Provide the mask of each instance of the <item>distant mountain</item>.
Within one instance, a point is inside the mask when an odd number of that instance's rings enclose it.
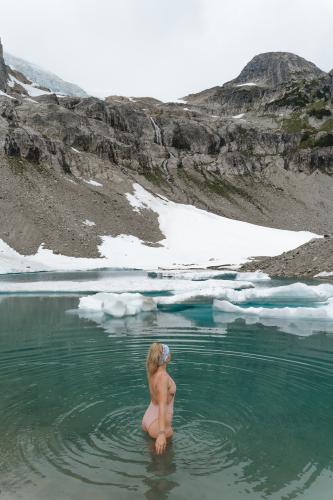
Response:
[[[309,80],[325,75],[325,73],[314,64],[295,54],[286,52],[267,52],[255,56],[244,68],[238,77],[230,82],[239,85],[253,83],[268,87],[275,87],[283,83],[293,80],[300,80],[304,79]]]
[[[45,70],[37,65],[12,55],[5,51],[4,56],[5,63],[21,73],[34,83],[42,87],[46,88],[55,93],[61,93],[69,96],[82,97],[88,97],[88,94],[83,89],[76,85],[65,81],[56,75],[50,72]]]

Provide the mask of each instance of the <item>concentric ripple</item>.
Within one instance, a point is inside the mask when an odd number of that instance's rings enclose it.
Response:
[[[295,498],[313,489],[315,498],[330,499],[326,478],[333,464],[331,423],[333,415],[333,335],[319,335],[306,338],[291,337],[261,324],[249,325],[240,320],[216,325],[208,307],[199,305],[178,313],[156,312],[120,320],[110,320],[104,326],[65,312],[75,307],[79,299],[66,297],[11,297],[0,302],[0,378],[1,382],[0,421],[2,436],[0,452],[0,488],[10,500],[21,498],[39,500],[55,497],[54,493],[61,484],[63,498],[149,498],[227,498]],[[168,342],[174,355],[169,369],[177,384],[174,421],[174,435],[164,456],[156,456],[152,440],[141,431],[141,419],[149,400],[146,384],[144,361],[149,344],[156,340]]]

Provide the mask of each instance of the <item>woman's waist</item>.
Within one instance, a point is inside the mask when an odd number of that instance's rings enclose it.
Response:
[[[149,406],[153,407],[154,409],[158,409],[159,407],[159,403],[157,402],[155,402],[151,400]],[[168,402],[166,404],[167,408],[172,408],[174,404],[174,397],[172,397],[172,399]]]

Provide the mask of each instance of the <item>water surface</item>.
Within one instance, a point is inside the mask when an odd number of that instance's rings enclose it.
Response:
[[[1,428],[0,471],[1,498],[12,500],[95,499],[231,499],[302,499],[331,500],[333,453],[333,331],[308,337],[297,337],[260,324],[246,325],[243,320],[218,321],[209,305],[202,304],[175,312],[158,312],[109,321],[103,326],[71,312],[77,308],[78,296],[2,296],[0,303],[0,424]],[[155,340],[167,342],[174,354],[169,370],[177,384],[174,425],[175,435],[164,456],[155,456],[150,439],[139,428],[148,401],[144,361],[149,344]]]

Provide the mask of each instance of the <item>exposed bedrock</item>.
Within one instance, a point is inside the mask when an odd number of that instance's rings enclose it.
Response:
[[[103,101],[96,98],[61,97],[51,94],[31,98],[12,91],[12,98],[0,96],[0,209],[1,216],[0,237],[22,253],[34,252],[42,241],[48,247],[68,255],[96,256],[100,235],[128,233],[154,244],[163,238],[158,226],[157,216],[152,212],[135,214],[123,194],[130,192],[135,181],[178,202],[189,203],[227,217],[283,229],[308,230],[320,234],[333,234],[333,132],[332,77],[301,58],[280,52],[277,56],[266,54],[254,58],[235,81],[188,97],[188,104],[164,103],[151,98],[130,99],[113,95]],[[84,182],[94,178],[103,185],[99,189]],[[328,244],[320,242],[317,251],[325,253]],[[84,219],[95,221],[96,226],[84,227]],[[255,83],[251,87],[242,83]]]

